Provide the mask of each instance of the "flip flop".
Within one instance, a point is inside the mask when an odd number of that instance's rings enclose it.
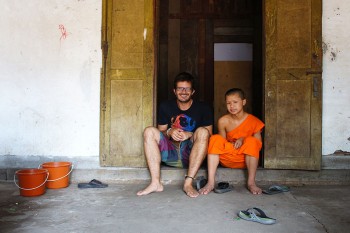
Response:
[[[78,184],[78,188],[104,188],[108,187],[108,184],[105,184],[100,181],[99,181],[95,179],[92,180],[88,183],[80,183]]]
[[[246,210],[247,211],[241,210],[238,214],[238,216],[243,219],[249,221],[257,222],[262,224],[269,225],[274,224],[276,221],[276,219],[268,217],[261,209],[257,208],[253,207],[255,208],[250,208]]]
[[[233,190],[233,187],[227,182],[219,182],[217,186],[217,187],[214,188],[214,192],[217,193],[222,194],[220,193],[225,193]]]
[[[201,176],[197,177],[195,181],[195,185],[198,192],[201,188],[202,188],[207,184],[207,180],[204,176]]]
[[[279,185],[275,185],[271,186],[266,190],[261,191],[265,194],[271,195],[280,193],[284,192],[287,192],[291,189],[287,186]]]

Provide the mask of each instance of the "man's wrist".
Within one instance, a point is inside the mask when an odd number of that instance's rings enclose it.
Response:
[[[166,130],[166,134],[169,138],[170,137],[169,133],[172,128],[171,127]]]

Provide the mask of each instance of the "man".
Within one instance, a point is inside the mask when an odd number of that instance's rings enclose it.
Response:
[[[191,74],[184,72],[176,76],[174,82],[174,92],[176,99],[163,102],[159,107],[158,118],[158,127],[147,127],[144,131],[144,150],[151,177],[151,183],[144,189],[138,192],[137,195],[146,195],[153,192],[159,192],[163,191],[163,187],[160,177],[160,163],[163,162],[170,166],[188,168],[183,187],[183,191],[190,197],[197,197],[199,194],[197,190],[193,188],[192,183],[201,165],[207,154],[209,138],[212,133],[213,116],[212,109],[204,103],[193,100],[194,88],[194,79]]]

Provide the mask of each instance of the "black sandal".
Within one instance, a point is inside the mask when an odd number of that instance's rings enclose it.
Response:
[[[225,193],[233,190],[233,187],[227,182],[219,182],[217,186],[214,190],[215,193]]]
[[[100,181],[99,181],[95,179],[92,180],[88,183],[80,183],[78,184],[78,188],[104,188],[108,187],[108,184],[105,184]]]

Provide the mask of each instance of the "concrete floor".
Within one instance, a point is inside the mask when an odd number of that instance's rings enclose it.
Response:
[[[165,185],[165,192],[155,193],[141,197],[135,196],[138,190],[144,188],[146,184],[110,184],[108,188],[102,189],[78,189],[76,183],[72,183],[69,187],[61,189],[48,189],[44,195],[35,197],[22,197],[13,182],[3,181],[0,185],[0,232],[37,232],[142,232],[148,233],[159,232],[208,232],[212,233],[223,232],[274,232],[278,233],[291,232],[325,232],[330,233],[349,232],[350,226],[350,186],[346,185],[338,186],[291,186],[290,192],[273,195],[252,195],[241,185],[234,185],[234,190],[224,194],[211,193],[207,195],[202,195],[195,199],[189,198],[182,192],[181,185],[177,184]],[[277,223],[273,225],[265,225],[247,221],[237,218],[237,212],[252,207],[259,207],[269,216],[277,219]]]

